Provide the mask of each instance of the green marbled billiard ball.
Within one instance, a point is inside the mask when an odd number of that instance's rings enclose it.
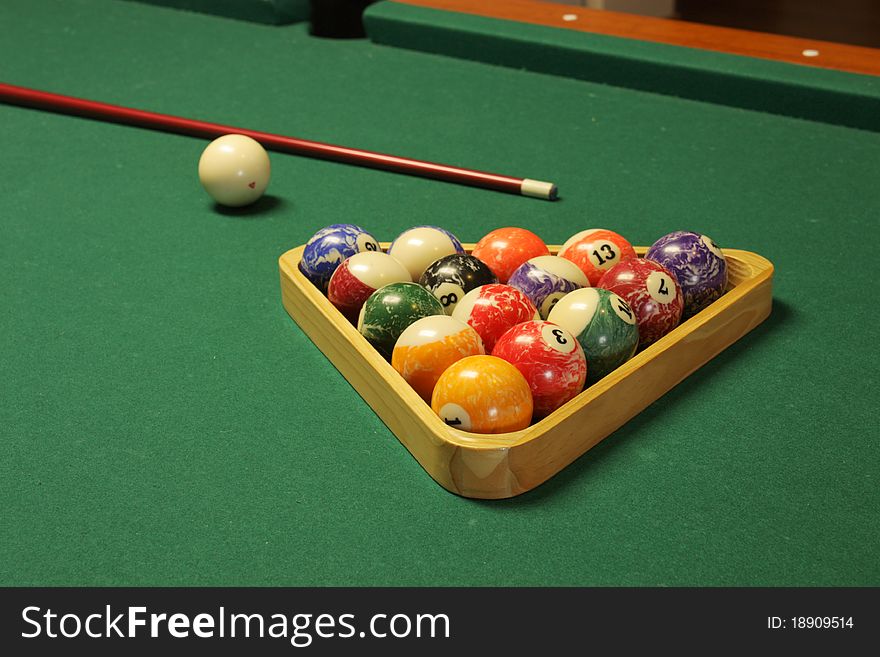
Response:
[[[547,320],[566,329],[577,338],[583,349],[587,360],[587,386],[596,382],[631,358],[638,347],[639,336],[636,318],[632,308],[619,296],[605,289],[588,287],[570,292],[560,299],[550,312]]]
[[[428,316],[445,314],[443,305],[431,292],[416,283],[408,282],[397,282],[383,286],[371,294],[362,307],[358,322],[358,330],[386,359],[390,359],[396,342],[405,329],[417,320]]]

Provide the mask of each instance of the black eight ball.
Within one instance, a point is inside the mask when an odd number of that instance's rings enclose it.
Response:
[[[466,293],[482,285],[498,283],[498,279],[485,263],[472,255],[456,253],[439,258],[427,268],[421,277],[419,283],[424,287],[431,291],[442,304],[447,315],[451,315],[456,305]]]

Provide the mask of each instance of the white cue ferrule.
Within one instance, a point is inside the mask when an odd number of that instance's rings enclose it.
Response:
[[[548,200],[556,200],[558,191],[556,185],[553,183],[523,178],[520,189],[522,195],[537,198]]]

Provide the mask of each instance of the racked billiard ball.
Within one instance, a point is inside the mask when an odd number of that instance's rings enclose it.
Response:
[[[652,260],[666,267],[676,278],[681,286],[684,298],[683,320],[692,316],[718,298],[724,293],[728,279],[728,273],[726,260],[722,252],[709,236],[689,231],[676,231],[661,237],[651,246],[645,255],[645,259]]]
[[[394,258],[383,252],[364,251],[347,258],[336,269],[329,280],[327,294],[329,301],[354,324],[365,300],[378,289],[392,282],[409,281],[409,273],[403,265]]]
[[[582,347],[571,333],[560,326],[546,321],[533,320],[515,326],[504,333],[496,343],[491,354],[512,363],[523,375],[528,383],[532,394],[534,407],[533,416],[537,419],[545,417],[580,393],[586,381],[587,365]]]
[[[511,275],[518,267],[531,258],[543,255],[550,255],[549,249],[539,236],[526,229],[517,227],[504,227],[492,231],[480,239],[472,251],[472,255],[484,262],[493,272],[501,283],[506,283]]]
[[[549,255],[531,258],[516,269],[508,280],[508,284],[524,292],[537,308],[542,319],[546,319],[555,304],[566,294],[576,289],[591,286],[586,276],[575,264],[561,257]]]
[[[623,298],[635,313],[639,335],[639,347],[643,348],[653,343],[678,326],[683,311],[683,294],[675,276],[659,263],[641,258],[635,258],[620,263],[606,272],[598,282],[597,286],[611,291]]]
[[[447,315],[435,315],[419,319],[404,330],[396,342],[392,353],[391,364],[424,400],[430,404],[433,391],[437,381],[443,372],[455,362],[469,356],[485,354],[482,341],[474,329]]]
[[[511,327],[523,322],[540,318],[536,308],[525,294],[517,289],[505,284],[489,284],[477,288],[467,293],[454,310],[452,317],[473,327],[480,336],[487,352],[491,353],[498,338]]]
[[[360,333],[387,359],[391,358],[394,345],[405,329],[419,319],[434,315],[444,315],[444,309],[438,300],[428,291],[416,283],[406,281],[391,283],[380,288],[369,296],[361,308],[357,326]]]
[[[620,262],[638,257],[630,242],[617,233],[606,229],[588,229],[575,234],[565,242],[559,252],[559,256],[569,260],[578,266],[587,277],[592,286],[596,286],[598,281],[605,272]]]
[[[454,253],[464,253],[464,249],[457,237],[447,230],[436,226],[418,226],[409,229],[400,234],[389,246],[388,253],[399,260],[406,267],[410,274],[411,280],[417,282],[429,265],[444,256]]]
[[[639,335],[634,311],[621,297],[605,289],[588,287],[571,292],[560,300],[549,314],[548,321],[567,329],[576,338],[583,349],[587,362],[587,384],[592,385],[628,360],[635,354],[639,341]]]
[[[307,242],[299,266],[300,271],[319,288],[325,291],[330,278],[335,270],[345,259],[359,252],[372,251],[377,252],[381,251],[377,240],[366,230],[354,224],[334,224],[318,230]]]
[[[524,429],[531,423],[533,412],[533,401],[527,381],[516,367],[501,358],[489,355],[475,355],[459,360],[444,371],[437,382],[432,395],[431,407],[447,425],[465,431],[488,434],[504,433]]]
[[[455,253],[443,257],[430,264],[420,278],[419,283],[433,293],[442,302],[447,314],[451,315],[459,301],[464,297],[466,293],[482,285],[498,282],[497,278],[492,272],[487,265],[474,256],[464,253]]]
[[[239,134],[226,134],[215,139],[204,149],[198,164],[198,176],[203,187],[216,202],[224,206],[235,207],[245,206],[254,202],[262,196],[269,183],[271,172],[269,156],[263,146],[251,137]]]

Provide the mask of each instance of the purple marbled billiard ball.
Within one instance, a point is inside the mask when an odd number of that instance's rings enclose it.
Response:
[[[651,260],[662,265],[675,275],[682,289],[684,300],[683,320],[694,315],[718,298],[724,293],[728,279],[727,263],[721,250],[708,236],[689,231],[676,231],[661,237],[646,252],[645,259]]]
[[[538,310],[541,318],[546,320],[554,306],[563,296],[577,289],[590,286],[589,280],[576,264],[559,256],[548,255],[533,257],[518,267],[511,275],[507,285],[517,288],[529,298]]]

